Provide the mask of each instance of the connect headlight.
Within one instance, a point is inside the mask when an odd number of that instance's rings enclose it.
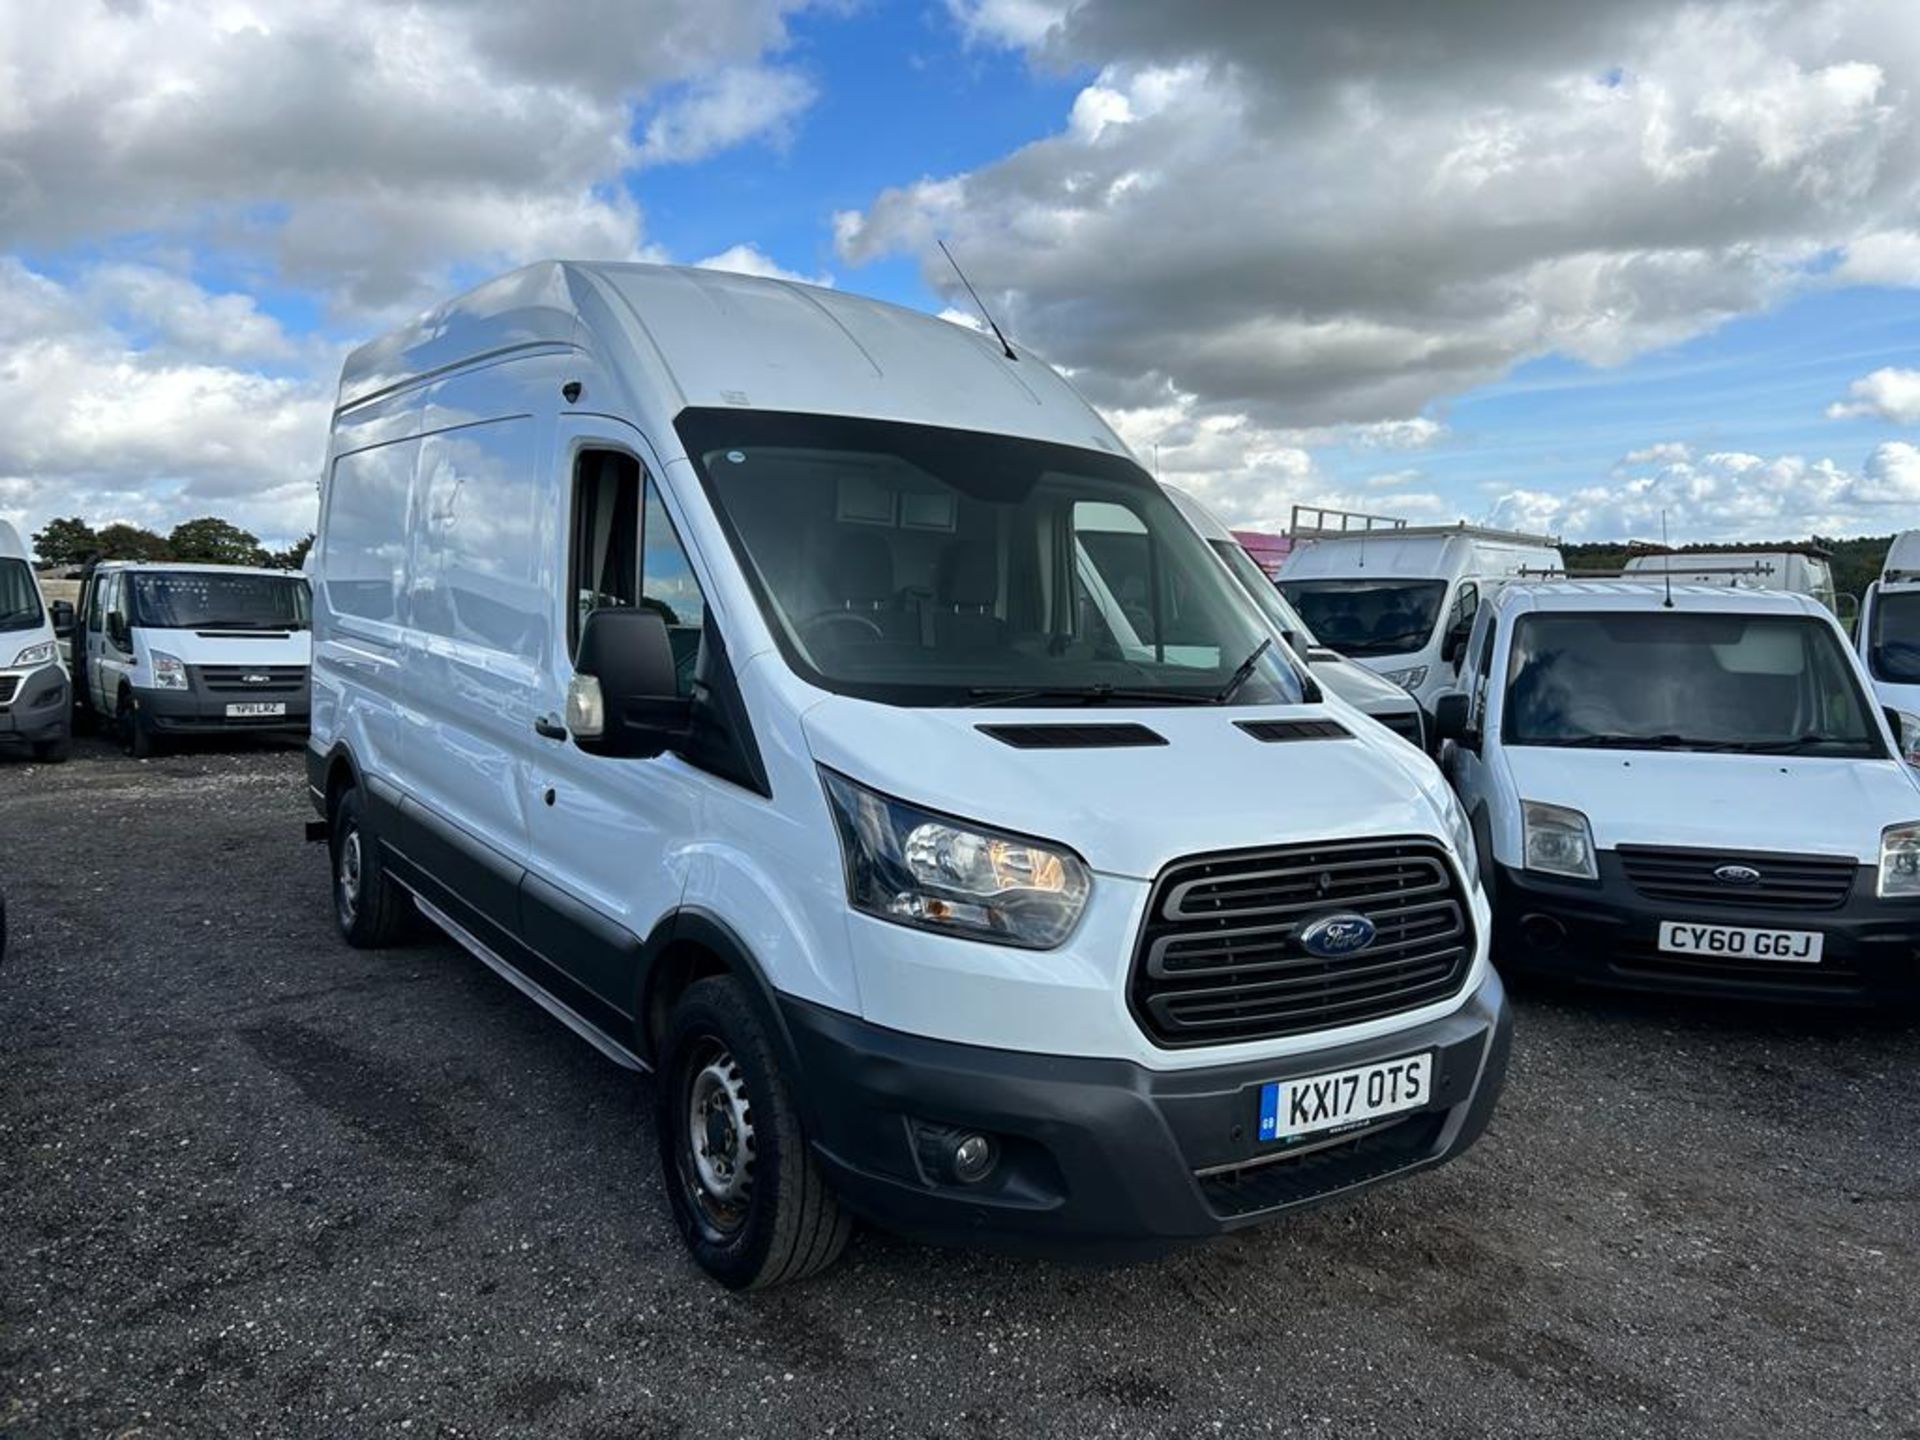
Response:
[[[1523,800],[1523,865],[1527,869],[1546,874],[1589,880],[1598,879],[1596,855],[1589,822],[1581,812],[1569,808]]]
[[[1383,672],[1383,678],[1390,682],[1398,685],[1410,692],[1415,691],[1423,684],[1427,676],[1429,667],[1423,665],[1397,671]]]
[[[1920,898],[1920,823],[1909,823],[1887,828],[1882,832],[1877,884],[1877,893],[1880,898]]]
[[[824,768],[820,770],[842,844],[849,903],[860,911],[907,926],[1027,948],[1044,949],[1059,945],[1072,930],[1084,908],[1091,880],[1085,864],[1071,852],[925,811],[877,793]]]
[[[179,658],[166,652],[152,651],[151,655],[152,665],[152,688],[186,691],[189,687],[185,666]]]
[[[1443,792],[1442,814],[1470,887],[1476,890],[1480,888],[1481,880],[1476,847],[1470,820],[1455,795],[1449,790]]]
[[[56,653],[56,642],[46,641],[28,646],[19,652],[12,663],[18,667],[27,667],[41,665],[52,661]]]

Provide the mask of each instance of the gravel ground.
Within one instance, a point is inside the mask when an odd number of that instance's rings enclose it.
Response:
[[[646,1084],[614,1068],[449,944],[362,955],[333,938],[322,849],[304,844],[300,756],[291,749],[203,752],[138,764],[90,744],[64,768],[0,762],[12,950],[0,972],[0,1435],[925,1435],[1920,1436],[1920,1148],[1914,1143],[1920,1028],[1898,1017],[1837,1018],[1523,993],[1508,1097],[1482,1145],[1449,1169],[1149,1266],[1088,1270],[931,1250],[864,1232],[837,1271],[804,1286],[745,1299],[720,1292],[685,1260],[657,1186]]]

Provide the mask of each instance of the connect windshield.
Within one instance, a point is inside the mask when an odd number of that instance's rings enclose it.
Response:
[[[1263,704],[1298,702],[1302,686],[1257,613],[1152,480],[1129,459],[1071,446],[918,425],[798,414],[689,409],[675,422],[783,653],[799,674],[826,689],[890,703],[926,705]]]
[[[1234,541],[1214,539],[1208,542],[1221,557],[1260,610],[1277,630],[1292,635],[1301,646],[1318,647],[1320,643],[1304,620],[1244,548]]]
[[[16,631],[38,628],[43,614],[38,589],[30,568],[24,560],[11,558],[0,560],[0,631]]]
[[[310,613],[307,582],[301,577],[203,571],[132,573],[132,622],[141,626],[168,629],[232,629],[287,630],[308,628]]]
[[[1514,632],[1502,730],[1507,745],[1723,751],[1882,759],[1884,745],[1848,659],[1831,625],[1808,617],[1661,612],[1536,613],[1519,618]]]
[[[1875,600],[1869,642],[1870,669],[1878,680],[1897,684],[1920,684],[1920,591],[1889,593],[1882,591]]]
[[[1321,643],[1352,657],[1382,656],[1420,651],[1432,635],[1446,592],[1446,582],[1435,580],[1379,578],[1282,581],[1279,589],[1306,620]]]

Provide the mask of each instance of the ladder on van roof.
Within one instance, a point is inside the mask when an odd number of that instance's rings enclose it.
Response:
[[[1396,539],[1443,536],[1487,540],[1549,549],[1558,545],[1556,537],[1478,526],[1465,521],[1441,524],[1412,525],[1406,518],[1377,515],[1328,507],[1295,504],[1292,509],[1288,533],[1299,542],[1344,537],[1355,538],[1388,537]]]

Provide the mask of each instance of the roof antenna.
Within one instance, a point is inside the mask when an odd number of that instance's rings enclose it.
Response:
[[[1671,550],[1668,538],[1667,519],[1667,511],[1663,507],[1662,516],[1662,548],[1665,553],[1662,558],[1662,571],[1665,581],[1665,596],[1663,608],[1672,609],[1674,604],[1672,595],[1671,576]]]
[[[1018,357],[947,246],[943,240],[935,239],[937,244],[961,280],[992,333],[1002,346],[1005,357],[1011,361],[1017,361]]]

